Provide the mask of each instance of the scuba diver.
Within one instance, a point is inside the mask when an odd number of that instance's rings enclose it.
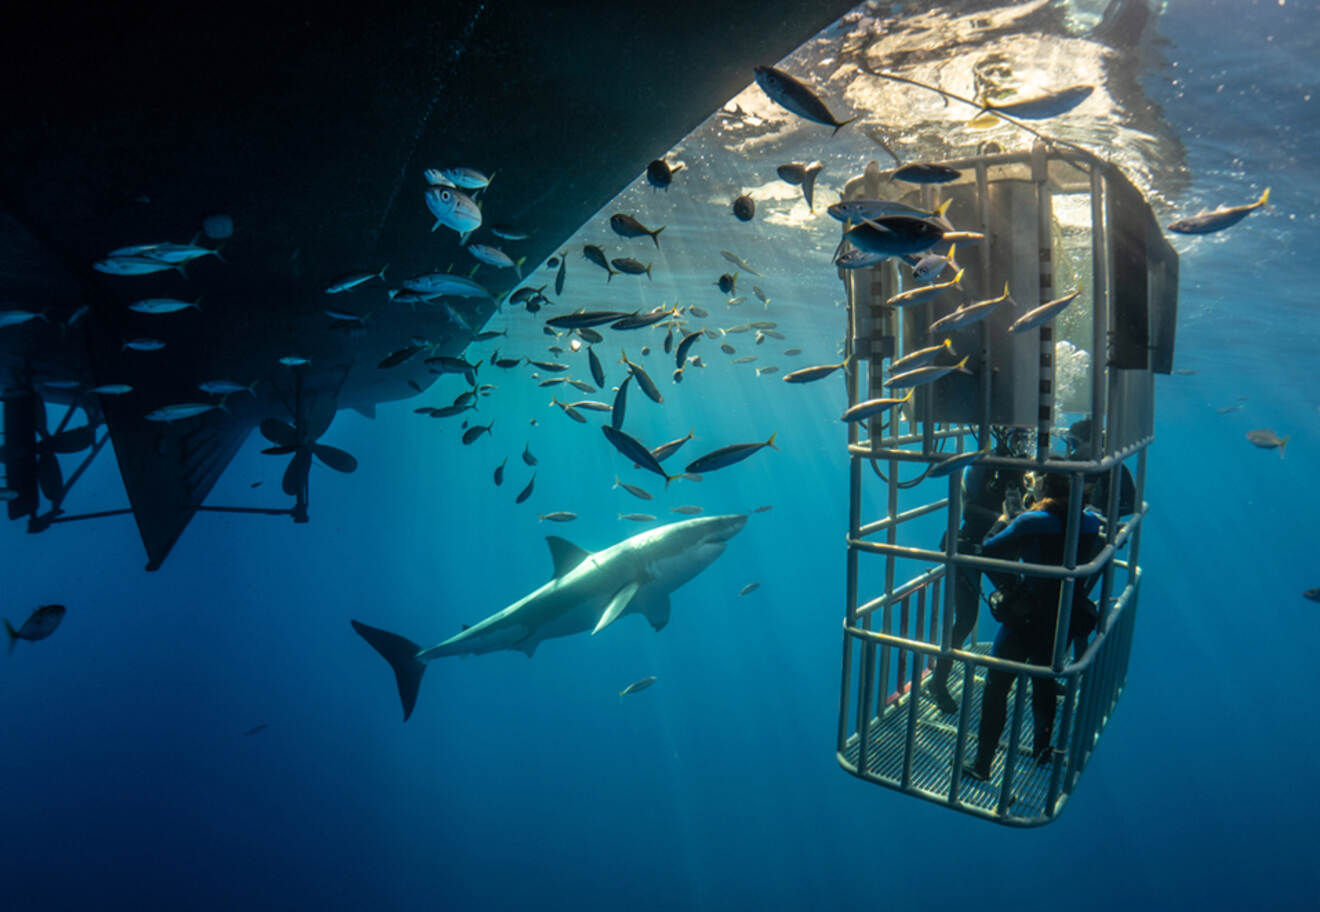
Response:
[[[1061,580],[1027,576],[1002,588],[991,601],[992,610],[1002,626],[994,642],[992,654],[999,658],[1049,667],[1052,661]],[[980,551],[984,556],[1005,559],[1018,559],[1031,563],[1062,565],[1071,484],[1067,474],[1046,473],[1028,477],[1034,499],[1032,508],[1020,514],[1001,531],[986,540]],[[1016,675],[1008,671],[990,670],[986,679],[975,759],[963,764],[963,775],[983,781],[989,778],[993,759],[1006,721],[1008,692]],[[1034,729],[1033,757],[1038,765],[1048,764],[1053,757],[1052,740],[1058,685],[1053,675],[1031,676]],[[1086,596],[1094,580],[1076,580],[1069,631],[1069,643],[1085,637],[1094,629],[1097,617],[1095,606]],[[1100,517],[1085,508],[1081,514],[1077,555],[1078,564],[1090,560],[1099,549]]]
[[[957,537],[957,553],[973,553],[999,522],[1007,521],[1022,511],[1023,470],[988,467],[973,463],[962,472],[963,522]],[[956,581],[953,592],[954,621],[950,643],[952,648],[960,648],[977,622],[981,597],[981,571],[961,566],[956,571]],[[1031,435],[1028,429],[993,426],[992,431],[995,440],[994,455],[1004,457],[1021,457],[1027,455]],[[928,691],[942,713],[958,713],[959,705],[949,692],[947,683],[953,661],[948,656],[937,659]]]
[[[1088,461],[1094,458],[1091,449],[1092,419],[1086,418],[1071,425],[1065,438],[1068,449],[1068,458],[1077,461]],[[1110,472],[1099,472],[1085,475],[1086,503],[1104,515],[1108,508]],[[1118,515],[1122,517],[1130,516],[1136,509],[1136,486],[1131,472],[1126,465],[1120,465],[1120,489]]]

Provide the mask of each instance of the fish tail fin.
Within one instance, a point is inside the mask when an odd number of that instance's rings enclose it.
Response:
[[[408,720],[415,705],[426,664],[417,658],[420,649],[418,645],[401,636],[351,620],[352,628],[389,663],[395,675],[404,714],[404,722]]]
[[[832,135],[836,135],[839,130],[858,119],[859,115],[855,115],[847,120],[837,123],[834,128]]]
[[[945,217],[948,210],[952,202],[952,197],[948,197],[935,211],[935,214],[940,217]],[[952,258],[952,249],[950,255]]]
[[[651,273],[652,267],[653,264],[648,264],[645,270],[646,276],[647,274],[648,279],[653,281],[653,277]],[[658,242],[657,245],[658,248]]]
[[[970,374],[973,372],[966,368],[966,364],[970,356],[964,356],[958,363],[955,369],[959,372]]]
[[[612,281],[613,275],[616,274],[616,271],[612,269],[607,267],[607,284]]]
[[[514,262],[515,273],[520,282],[523,278],[522,267],[526,259],[526,255]]]
[[[8,655],[12,655],[15,645],[19,638],[17,633],[6,618],[4,624],[5,630],[8,636]]]
[[[223,257],[221,253],[222,247],[213,249],[209,252],[217,258],[220,262],[228,264],[228,261]]]
[[[656,248],[659,249],[658,236],[667,226],[661,226],[661,227],[650,233],[650,235]]]
[[[227,414],[232,414],[227,405],[227,400],[231,394],[225,392],[217,404],[217,408],[223,411]]]
[[[178,263],[173,267],[184,279],[188,278],[184,263]]]
[[[953,284],[960,284],[961,281],[965,272],[965,268],[959,270],[956,274],[953,280],[952,279]]]
[[[1279,446],[1280,458],[1283,459],[1286,446],[1292,435],[1287,435],[1282,438]],[[11,647],[12,649],[12,642]]]
[[[770,438],[767,440],[766,445],[773,449],[778,450],[778,447],[776,447],[774,442],[777,435],[777,432],[771,434]]]
[[[388,268],[390,264],[388,262],[382,269],[375,275],[383,281],[384,281],[385,277],[385,273]]]
[[[191,308],[197,310],[195,311],[201,312],[200,301],[201,303],[202,298],[200,295],[199,298],[195,301],[190,304]]]
[[[1267,187],[1255,205],[1257,207],[1261,207],[1267,205],[1271,188]]]
[[[611,489],[617,489],[620,485],[620,480],[618,475],[616,473],[615,481]]]

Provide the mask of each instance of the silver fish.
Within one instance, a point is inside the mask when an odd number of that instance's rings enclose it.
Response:
[[[0,328],[16,325],[20,325],[35,319],[39,319],[49,322],[42,312],[33,312],[22,310],[9,310],[7,311],[0,311]]]
[[[121,350],[150,351],[155,351],[165,348],[166,342],[157,339],[147,338],[138,338],[123,343]]]
[[[930,329],[931,333],[947,333],[963,329],[976,323],[988,316],[1000,304],[1009,299],[1009,289],[1007,281],[1002,296],[965,305],[932,323]]]
[[[648,676],[632,683],[622,690],[618,692],[620,698],[626,695],[638,692],[646,689],[653,685],[658,679],[656,676]]]
[[[335,294],[344,292],[360,286],[374,278],[384,280],[384,276],[389,264],[385,265],[378,273],[362,272],[345,275],[326,288],[325,293],[330,294]]]
[[[1025,314],[1017,320],[1010,326],[1009,331],[1013,333],[1018,333],[1028,331],[1050,321],[1080,294],[1080,288],[1061,297],[1041,305]]]
[[[458,166],[439,169],[427,169],[424,173],[424,177],[431,186],[452,187],[471,189],[480,189],[488,186],[493,176],[488,176],[478,170],[468,167]]]
[[[160,407],[148,413],[144,417],[150,421],[167,423],[196,416],[219,408],[215,403],[180,403]]]
[[[961,287],[961,280],[966,270],[961,270],[948,282],[930,285],[909,290],[894,296],[886,301],[887,305],[893,307],[906,307],[931,300],[946,291]]]
[[[898,372],[923,366],[930,363],[936,355],[944,351],[956,357],[951,340],[947,339],[942,343],[917,350],[891,362],[890,367],[891,372]]]
[[[462,234],[472,232],[482,224],[482,214],[480,209],[470,197],[453,187],[431,186],[425,191],[425,203],[436,220],[431,229],[433,231],[442,226],[448,227]]]
[[[1234,207],[1224,207],[1210,212],[1206,212],[1172,223],[1167,227],[1171,231],[1184,234],[1207,234],[1228,228],[1240,221],[1253,211],[1267,204],[1270,191],[1268,187],[1255,203]]]
[[[886,380],[884,386],[892,388],[908,388],[930,383],[942,378],[951,372],[956,371],[970,373],[965,366],[970,357],[965,356],[956,365],[919,367],[893,376]]]
[[[1291,436],[1287,435],[1281,438],[1273,431],[1268,429],[1257,429],[1247,432],[1246,438],[1256,446],[1265,449],[1279,449],[1280,458],[1284,458],[1285,447]]]
[[[616,474],[614,488],[621,488],[637,498],[644,500],[652,500],[653,496],[645,490],[637,486],[627,483],[621,481]]]
[[[741,257],[727,250],[720,250],[721,256],[741,269],[753,275],[760,277],[762,275],[753,268]],[[699,316],[704,316],[704,314],[696,314]]]
[[[129,309],[135,312],[147,314],[165,314],[174,313],[188,309],[197,309],[200,313],[200,299],[191,302],[168,298],[142,299],[130,304]]]
[[[907,403],[912,397],[911,389],[906,396],[899,398],[877,398],[857,403],[846,410],[841,417],[842,421],[850,423],[864,420],[890,408]]]
[[[568,522],[578,519],[578,514],[566,511],[556,511],[545,514],[538,514],[538,521]]]
[[[844,126],[856,120],[856,116],[843,121],[837,120],[824,103],[809,87],[784,71],[768,66],[755,66],[754,70],[755,80],[769,98],[792,113],[811,121],[833,127],[835,133]]]

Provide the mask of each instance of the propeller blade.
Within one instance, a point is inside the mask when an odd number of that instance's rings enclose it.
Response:
[[[279,446],[295,446],[297,442],[297,435],[293,427],[287,423],[273,418],[267,418],[262,421],[259,427],[260,433],[269,441]]]
[[[300,448],[287,467],[282,480],[282,488],[287,495],[296,497],[299,491],[305,487],[310,471],[312,455],[310,449]]]
[[[285,455],[297,452],[298,446],[272,446],[262,450],[261,453],[268,455]]]
[[[80,427],[66,430],[55,435],[44,442],[45,446],[55,453],[68,454],[77,453],[90,448],[95,443],[95,429],[90,425],[85,425]]]
[[[308,403],[305,415],[305,427],[307,435],[307,440],[313,442],[319,439],[327,430],[335,417],[338,403],[336,397],[329,395],[322,395],[314,398]]]
[[[39,457],[38,466],[38,482],[44,496],[53,503],[60,503],[64,494],[64,480],[61,467],[57,458],[54,453],[48,450],[44,450]]]
[[[355,457],[343,450],[332,446],[321,444],[313,444],[311,448],[314,455],[329,468],[344,473],[352,473],[357,469],[358,463]]]
[[[35,426],[38,437],[44,440],[48,435],[48,430],[46,406],[40,395],[34,392],[33,397],[34,401],[33,406],[35,410]]]

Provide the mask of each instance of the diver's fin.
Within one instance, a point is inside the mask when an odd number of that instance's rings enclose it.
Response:
[[[405,723],[414,709],[426,664],[415,657],[421,651],[418,645],[401,636],[351,620],[354,630],[384,657],[394,671],[403,708],[403,716]]]
[[[594,635],[606,627],[620,616],[637,593],[639,586],[638,582],[632,582],[620,589],[607,605],[600,619],[591,633]]]
[[[590,556],[590,552],[558,536],[547,536],[546,540],[549,547],[554,568],[552,578],[558,578],[568,573]]]

